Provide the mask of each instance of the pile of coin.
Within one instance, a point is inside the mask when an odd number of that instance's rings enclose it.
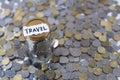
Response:
[[[119,80],[120,78],[120,50],[120,19],[119,15],[120,11],[120,3],[115,0],[59,0],[1,0],[0,3],[0,79],[3,80],[40,80]],[[40,70],[25,60],[27,56],[28,52],[28,45],[26,39],[23,35],[22,28],[23,28],[22,24],[33,18],[42,18],[50,23],[50,38],[59,40],[59,46],[53,50],[51,62],[50,64],[42,64],[42,68]],[[38,44],[36,48],[40,48],[44,47]]]

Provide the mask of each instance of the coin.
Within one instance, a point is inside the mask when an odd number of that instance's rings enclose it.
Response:
[[[79,48],[70,48],[69,50],[71,55],[75,57],[77,57],[81,55],[81,52]]]
[[[9,16],[11,12],[10,13],[10,9],[5,9],[4,13],[5,13],[6,16]]]
[[[110,60],[110,65],[113,69],[114,68],[118,67],[118,62],[116,60],[112,60],[111,62]]]
[[[1,56],[5,55],[5,51],[2,49],[0,49],[0,56]]]
[[[60,38],[62,39],[59,39],[59,45],[64,45],[65,41],[64,38]]]
[[[36,17],[40,18],[44,17],[44,12],[38,12],[36,15]]]
[[[94,68],[93,73],[98,76],[99,75],[103,74],[102,73],[102,69],[100,68]]]
[[[16,74],[13,78],[13,80],[23,80],[22,75],[20,74]]]
[[[65,64],[63,63],[68,63],[68,58],[66,57],[61,56],[59,62]]]
[[[97,53],[94,54],[94,59],[98,61],[100,61],[104,58],[101,57],[103,56]]]
[[[98,52],[103,54],[107,51],[106,50],[104,47],[100,46],[98,48]]]
[[[100,32],[96,31],[95,33],[94,31],[94,36],[99,38],[102,34]]]
[[[58,79],[61,75],[60,70],[56,70],[54,71],[55,73],[55,79]]]
[[[83,39],[89,39],[90,38],[90,34],[86,32],[87,33],[83,33],[82,36]]]
[[[38,77],[39,77],[43,74],[45,73],[41,70],[36,70],[35,72],[35,76]]]
[[[30,2],[26,2],[25,6],[29,8],[33,6],[33,5],[32,1],[28,1]]]
[[[90,59],[89,62],[88,62],[90,67],[95,67],[96,65],[96,61],[94,59]]]
[[[120,39],[120,38],[119,34],[117,34],[113,36],[113,39],[117,41],[119,41]]]
[[[8,62],[10,62],[8,57],[4,58],[2,61],[2,65],[4,65],[4,66],[8,64],[10,63]]]
[[[55,77],[55,72],[53,70],[49,70],[45,72],[46,75],[48,79],[53,80]]]
[[[110,65],[107,64],[103,66],[103,72],[107,74],[112,72],[112,67],[111,69]]]
[[[65,30],[65,36],[69,38],[72,37],[73,34],[71,30],[70,29],[66,29],[68,30]]]
[[[81,40],[81,34],[78,33],[74,35],[74,38],[77,40]]]
[[[59,56],[57,56],[53,55],[52,58],[52,62],[58,62],[59,60]]]
[[[51,14],[55,17],[59,15],[59,11],[55,9],[53,10],[52,10]]]
[[[66,19],[62,18],[60,20],[59,18],[59,23],[62,24],[66,24]]]
[[[84,73],[80,73],[79,78],[79,80],[88,80],[88,78],[87,74],[83,72]]]

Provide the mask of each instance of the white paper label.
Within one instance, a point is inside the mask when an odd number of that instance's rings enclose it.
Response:
[[[50,31],[48,25],[44,23],[41,23],[41,24],[30,26],[24,26],[23,29],[23,35],[25,36],[29,36],[35,34],[33,35],[41,34],[45,32],[49,32]]]

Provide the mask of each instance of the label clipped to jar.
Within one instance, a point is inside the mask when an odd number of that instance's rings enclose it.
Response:
[[[31,26],[24,26],[23,29],[23,35],[26,36],[36,35],[40,34],[51,31],[49,30],[49,26],[47,25],[48,24],[42,23],[40,24],[39,24]]]

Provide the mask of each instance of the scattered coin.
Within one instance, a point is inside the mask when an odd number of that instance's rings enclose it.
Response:
[[[113,69],[114,68],[118,67],[118,62],[116,60],[112,60],[111,62],[110,60],[110,65]]]
[[[101,57],[103,56],[97,53],[94,54],[94,58],[96,61],[100,61],[104,58]]]
[[[106,49],[104,47],[100,46],[98,48],[98,52],[101,53],[105,53],[106,51]]]
[[[4,58],[2,61],[2,65],[4,65],[4,66],[9,64],[10,61],[8,57]]]
[[[86,73],[80,73],[79,78],[79,80],[88,80],[88,77]]]
[[[71,30],[69,29],[67,30],[65,30],[65,36],[69,38],[70,36],[71,38],[73,34]]]
[[[81,40],[81,34],[77,33],[79,34],[75,34],[74,37],[76,40]]]
[[[64,45],[65,41],[64,38],[61,38],[59,41],[59,45]]]
[[[35,76],[38,77],[39,77],[43,74],[45,73],[41,70],[36,70],[35,72]]]
[[[53,70],[49,70],[45,72],[46,75],[49,80],[50,78],[50,80],[55,78],[55,72]]]
[[[101,75],[102,73],[102,69],[100,68],[94,68],[93,72],[94,72],[95,75]]]
[[[111,69],[110,65],[106,64],[108,65],[104,65],[103,68],[103,72],[107,74],[111,73],[112,71],[112,67]]]
[[[60,70],[56,70],[54,71],[55,73],[55,79],[58,79],[61,75]]]
[[[59,62],[62,63],[68,63],[68,58],[66,57],[60,57],[60,58]]]
[[[13,80],[22,80],[23,79],[21,74],[16,74],[13,78]]]
[[[69,50],[71,55],[75,57],[82,55],[81,54],[81,52],[79,48],[70,48]]]
[[[5,51],[2,49],[0,49],[0,56],[1,56],[5,55]]]

